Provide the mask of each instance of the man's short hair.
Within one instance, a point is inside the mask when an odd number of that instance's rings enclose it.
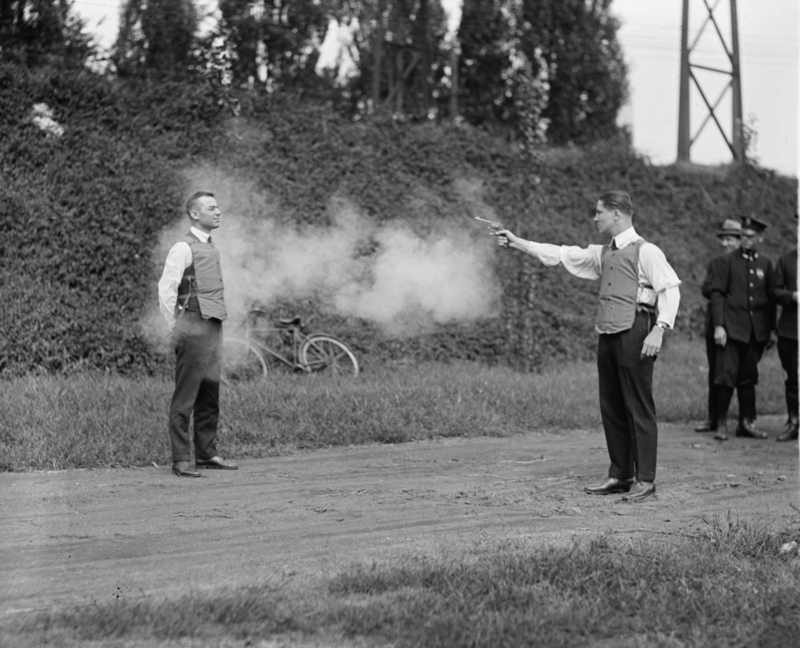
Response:
[[[600,196],[599,200],[607,210],[616,210],[633,217],[634,210],[630,196],[627,192],[619,190],[613,190],[607,192]]]
[[[199,191],[190,196],[186,203],[186,211],[187,215],[191,216],[191,211],[196,209],[198,200],[203,197],[214,197],[214,193]]]

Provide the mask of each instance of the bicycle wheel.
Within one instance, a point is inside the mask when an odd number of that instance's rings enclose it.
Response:
[[[299,351],[299,359],[301,364],[312,372],[329,371],[335,375],[348,376],[357,376],[359,372],[359,366],[356,357],[346,344],[329,335],[319,334],[313,334],[304,340]]]
[[[243,383],[264,378],[267,374],[267,365],[261,353],[244,339],[233,337],[225,337],[223,343],[222,374],[222,381],[227,384]]]

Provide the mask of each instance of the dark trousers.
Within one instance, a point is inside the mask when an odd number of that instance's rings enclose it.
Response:
[[[786,337],[779,336],[777,344],[779,357],[783,368],[787,375],[785,383],[785,394],[787,406],[787,411],[790,417],[798,419],[798,340]]]
[[[726,420],[734,388],[737,389],[739,400],[739,420],[755,420],[756,412],[756,392],[755,387],[758,382],[758,370],[757,366],[762,356],[766,343],[757,341],[753,335],[749,342],[744,342],[728,339],[725,347],[718,347],[717,352],[715,371],[715,385],[718,397],[717,412],[720,421]]]
[[[717,352],[722,348],[718,346],[713,337],[705,337],[708,367],[708,399],[707,403],[708,411],[708,420],[712,425],[712,427],[716,427],[720,417],[718,410],[720,405],[721,398],[719,393],[720,389],[715,383],[716,364]],[[751,421],[755,421],[757,417],[756,412],[756,405],[754,391],[752,386],[748,389],[747,387],[739,389],[739,409],[740,413],[744,413],[744,417]],[[748,397],[750,391],[753,395],[750,400]],[[730,401],[731,395],[726,400]],[[744,395],[741,393],[744,388]]]
[[[217,455],[216,440],[219,412],[219,390],[221,370],[222,322],[216,319],[205,320],[198,312],[187,311],[175,326],[175,386],[169,413],[168,426],[173,461],[189,461],[191,452],[189,429],[190,419],[194,414],[194,442],[196,459],[209,459]]]
[[[644,311],[638,311],[631,329],[619,333],[599,335],[597,353],[600,405],[602,419],[610,461],[609,477],[620,479],[636,478],[641,481],[654,481],[656,472],[657,446],[657,430],[656,413],[652,390],[652,381],[655,358],[651,356],[642,358],[641,354],[644,340],[654,324],[654,316]]]
[[[762,357],[766,342],[759,342],[752,336],[748,342],[728,339],[725,347],[718,347],[717,352],[715,370],[715,384],[731,388],[758,383],[758,363]]]
[[[705,337],[706,346],[708,369],[708,399],[707,403],[708,409],[708,421],[715,427],[719,418],[717,412],[718,398],[715,387],[715,376],[716,354],[717,346],[713,337]]]

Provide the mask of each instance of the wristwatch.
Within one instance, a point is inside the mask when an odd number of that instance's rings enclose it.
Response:
[[[665,331],[666,331],[668,327],[667,326],[666,324],[659,322],[657,322],[656,325],[658,327]]]

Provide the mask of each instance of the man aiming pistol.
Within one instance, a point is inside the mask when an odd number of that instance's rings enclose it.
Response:
[[[526,252],[548,266],[563,265],[570,273],[582,278],[600,281],[599,302],[595,326],[598,335],[597,356],[600,408],[610,461],[608,476],[602,483],[584,487],[587,493],[597,495],[624,493],[623,500],[634,502],[643,500],[655,494],[657,442],[657,425],[652,383],[654,364],[662,345],[664,332],[673,327],[680,299],[679,279],[660,249],[638,235],[632,224],[634,210],[629,195],[622,191],[610,191],[599,197],[594,212],[594,222],[600,234],[611,238],[607,244],[585,247],[552,245],[523,240],[497,222],[477,219],[488,224],[490,232],[502,248],[513,248]]]

